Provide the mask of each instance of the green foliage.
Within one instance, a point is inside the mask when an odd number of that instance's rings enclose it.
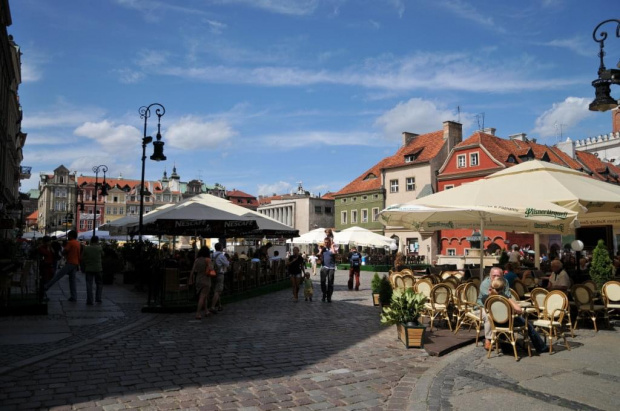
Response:
[[[390,303],[392,296],[392,286],[386,274],[380,279],[379,295],[379,299],[380,305],[386,305]]]
[[[412,322],[417,323],[426,302],[426,297],[420,293],[415,293],[411,288],[403,290],[401,289],[397,289],[393,292],[390,305],[388,307],[384,307],[381,316],[381,323],[387,325],[406,324]]]
[[[371,287],[372,293],[379,293],[381,285],[381,278],[378,273],[376,271],[371,281]]]
[[[596,247],[593,252],[593,256],[589,271],[590,278],[596,283],[598,289],[600,290],[603,284],[614,279],[611,258],[603,240],[599,240]]]

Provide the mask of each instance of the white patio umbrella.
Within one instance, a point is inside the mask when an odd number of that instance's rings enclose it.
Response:
[[[362,246],[378,247],[378,248],[390,246],[394,241],[392,238],[381,235],[364,228],[355,226],[343,230],[334,234],[334,242],[341,245],[352,244]]]
[[[34,239],[41,238],[45,235],[37,231],[29,231],[31,232],[26,232],[20,237],[23,239]]]
[[[291,239],[290,242],[294,244],[318,244],[322,243],[326,236],[325,233],[325,228],[317,228],[301,235],[302,236],[296,237]]]

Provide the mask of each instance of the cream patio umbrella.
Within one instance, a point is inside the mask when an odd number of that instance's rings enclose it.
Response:
[[[293,238],[287,242],[295,244],[319,244],[323,242],[325,238],[325,228],[317,228],[301,235],[301,236]]]
[[[354,244],[360,246],[367,246],[380,248],[385,247],[389,247],[394,241],[392,238],[381,235],[361,227],[354,226],[349,228],[348,228],[334,234],[334,240],[335,244],[345,245],[348,244]]]

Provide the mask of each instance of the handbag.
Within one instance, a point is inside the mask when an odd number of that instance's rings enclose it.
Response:
[[[213,269],[211,259],[207,259],[207,266],[206,270],[207,276],[212,277],[216,277],[217,275],[216,271]]]

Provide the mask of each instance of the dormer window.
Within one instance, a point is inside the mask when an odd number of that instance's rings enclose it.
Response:
[[[417,156],[413,154],[408,154],[410,155],[405,155],[405,163],[408,163],[412,162],[416,160]]]
[[[371,173],[367,174],[364,178],[364,180],[374,179],[377,178],[375,174],[374,173]]]

